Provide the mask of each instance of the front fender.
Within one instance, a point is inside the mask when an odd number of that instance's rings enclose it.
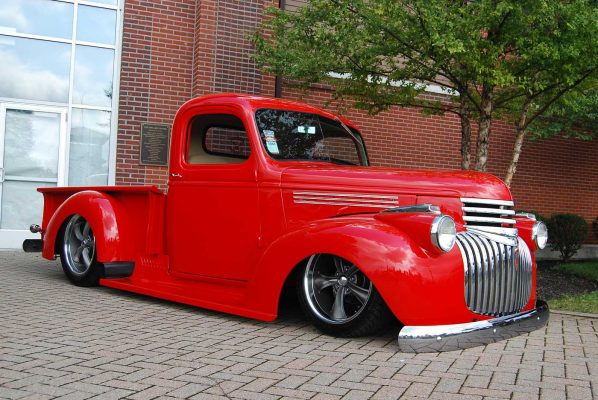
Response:
[[[460,306],[464,306],[463,291],[463,268],[461,255],[456,247],[450,252],[440,254],[424,250],[408,233],[408,225],[402,228],[381,221],[370,215],[358,215],[315,221],[301,229],[288,233],[277,240],[266,250],[257,267],[255,275],[251,281],[249,294],[260,303],[257,307],[276,316],[278,301],[284,282],[295,266],[308,257],[317,253],[328,253],[340,256],[356,264],[373,283],[395,316],[404,323],[409,324],[420,323],[428,318],[438,304],[437,299],[443,295],[441,287],[446,286],[453,291],[458,288],[460,295],[454,293],[450,294]],[[454,302],[444,302],[439,308],[455,306]],[[262,290],[265,286],[270,290]]]
[[[108,194],[90,190],[86,190],[74,194],[61,204],[52,217],[44,230],[42,256],[48,259],[54,259],[56,242],[62,226],[69,217],[75,214],[83,216],[90,224],[96,240],[97,258],[99,262],[108,262],[127,261],[133,259],[133,244],[124,240],[129,237],[126,230],[129,225],[127,215],[117,200]]]

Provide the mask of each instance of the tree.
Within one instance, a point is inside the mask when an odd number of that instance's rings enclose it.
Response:
[[[590,79],[578,89],[577,88],[565,95],[557,102],[540,118],[530,126],[530,131],[533,139],[539,139],[546,138],[561,134],[567,137],[574,137],[585,140],[590,140],[595,138],[598,134],[598,79]]]
[[[461,165],[464,170],[471,167],[471,124],[477,122],[478,134],[474,164],[476,170],[486,171],[492,120],[498,116],[509,119],[516,125],[516,138],[511,166],[506,178],[514,174],[523,141],[531,124],[548,111],[562,98],[596,75],[598,67],[598,11],[595,0],[412,0],[312,0],[295,14],[271,8],[272,16],[253,37],[256,48],[256,60],[266,71],[286,77],[306,87],[314,83],[326,83],[334,86],[336,99],[352,99],[355,105],[374,114],[396,106],[421,108],[426,113],[453,113],[459,116],[461,123]],[[441,85],[454,95],[442,100],[432,100],[422,95],[427,84]]]

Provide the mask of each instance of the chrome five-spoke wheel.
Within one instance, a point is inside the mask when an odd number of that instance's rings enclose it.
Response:
[[[311,256],[303,278],[303,284],[308,295],[307,300],[312,311],[322,319],[331,324],[337,324],[349,321],[357,317],[363,310],[371,295],[372,289],[372,284],[356,266],[337,256],[322,254]]]
[[[386,321],[373,321],[371,316],[389,311],[371,282],[356,265],[338,256],[330,254],[317,254],[310,257],[301,276],[299,284],[299,299],[304,310],[319,328],[325,332],[339,336],[355,336],[372,332],[378,329]],[[385,314],[387,321],[389,316]]]
[[[96,243],[94,235],[90,225],[88,221],[80,215],[75,214],[69,219],[65,227],[62,235],[61,254],[61,261],[64,271],[69,279],[74,283],[81,286],[92,286],[97,284],[101,272],[96,259]]]

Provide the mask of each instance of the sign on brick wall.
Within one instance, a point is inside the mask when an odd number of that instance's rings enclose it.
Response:
[[[165,124],[141,124],[141,131],[140,158],[140,164],[147,165],[168,166],[169,147],[170,139],[170,126]]]

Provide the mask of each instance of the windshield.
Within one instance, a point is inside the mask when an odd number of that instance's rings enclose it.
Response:
[[[330,119],[316,114],[276,109],[258,109],[256,113],[256,120],[261,139],[266,150],[271,157],[278,160],[303,160],[328,162],[345,165],[367,165],[367,157],[362,138],[356,130],[349,129],[339,120]]]

